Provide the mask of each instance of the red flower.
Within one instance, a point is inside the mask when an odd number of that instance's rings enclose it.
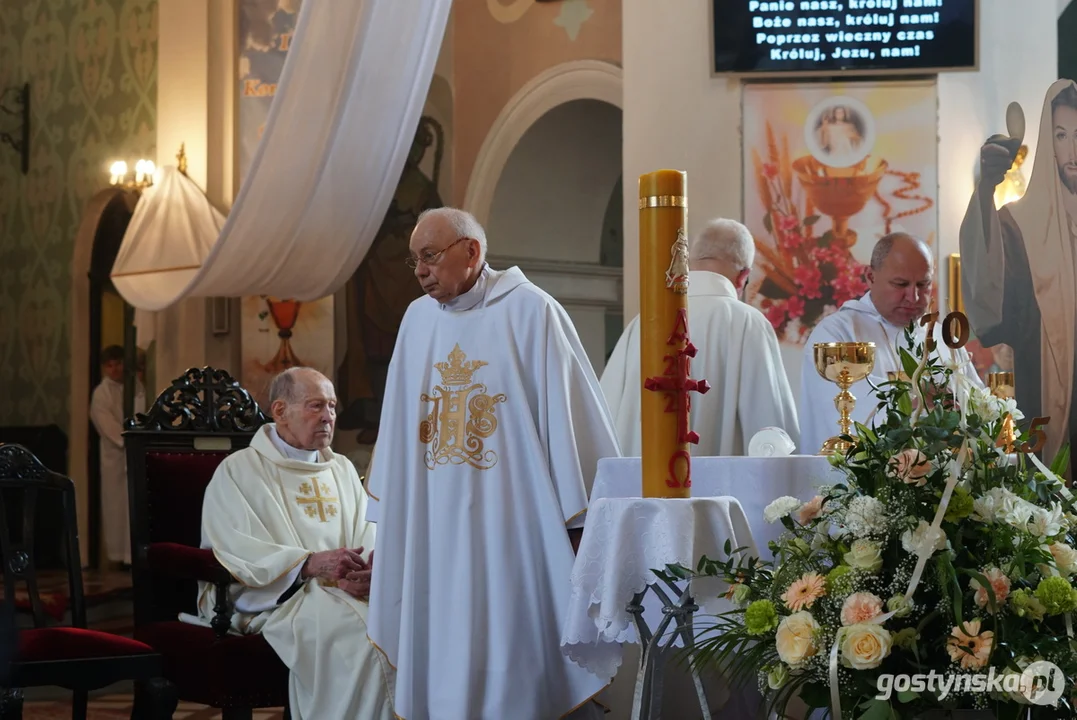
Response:
[[[764,176],[768,179],[772,179],[777,176],[778,172],[776,165],[772,163],[765,163],[762,168]]]
[[[798,287],[800,295],[804,298],[813,299],[821,298],[822,275],[818,267],[810,265],[800,265],[794,272],[794,280]]]
[[[783,300],[771,303],[765,310],[765,315],[775,329],[778,330],[787,318],[787,311],[786,309],[787,301]]]
[[[780,244],[783,249],[790,250],[795,250],[806,244],[806,238],[797,231],[783,232],[779,234]]]
[[[794,296],[794,297],[789,298],[786,304],[789,318],[794,319],[802,317],[806,309],[806,305],[804,301],[801,297]]]
[[[778,222],[778,227],[782,232],[799,231],[800,227],[800,223],[795,217],[787,215],[780,215]]]

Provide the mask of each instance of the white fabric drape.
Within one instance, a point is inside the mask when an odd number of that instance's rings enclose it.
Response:
[[[166,223],[171,213],[146,213],[145,221],[129,228],[112,274],[117,289],[129,303],[142,310],[161,310],[189,297],[268,295],[311,301],[331,294],[353,274],[372,243],[395,190],[422,111],[448,17],[451,0],[351,0],[347,2],[305,2],[300,9],[293,45],[289,51],[263,136],[246,179],[217,240],[207,250],[200,238],[183,235],[198,228],[177,229]]]

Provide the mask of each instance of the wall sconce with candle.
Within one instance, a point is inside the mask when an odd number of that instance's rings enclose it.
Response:
[[[110,184],[128,189],[139,193],[146,188],[153,185],[156,166],[152,160],[141,159],[136,162],[134,176],[129,180],[128,164],[122,160],[113,162],[110,167]]]

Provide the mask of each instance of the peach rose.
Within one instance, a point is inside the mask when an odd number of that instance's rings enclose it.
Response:
[[[888,474],[894,479],[899,480],[907,484],[914,484],[920,487],[926,484],[926,477],[932,470],[931,464],[927,457],[917,449],[907,449],[888,460]]]
[[[821,628],[810,613],[806,611],[800,611],[784,618],[777,629],[775,639],[776,649],[781,660],[794,669],[799,667],[818,652],[816,637]]]
[[[1009,594],[1011,585],[1007,576],[998,568],[990,568],[983,573],[990,584],[995,596],[995,607],[1000,608],[1006,600]],[[974,600],[979,607],[984,608],[989,604],[990,599],[986,588],[981,586],[977,580],[973,579],[969,586],[976,590]]]
[[[850,626],[868,622],[882,614],[883,608],[881,598],[869,592],[857,592],[847,597],[843,604],[841,611],[841,621],[843,625]]]
[[[888,630],[875,623],[865,623],[853,625],[843,629],[840,649],[844,666],[859,670],[866,670],[878,667],[890,653],[892,645],[892,639]]]
[[[806,525],[821,514],[823,502],[823,496],[817,495],[809,501],[805,503],[801,507],[797,512],[797,520],[802,525]]]

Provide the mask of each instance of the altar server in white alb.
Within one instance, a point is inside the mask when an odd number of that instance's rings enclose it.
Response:
[[[709,381],[711,389],[707,394],[691,398],[691,426],[700,436],[699,444],[691,450],[696,456],[726,456],[747,455],[750,438],[763,427],[781,427],[796,444],[800,438],[795,402],[784,368],[775,331],[760,311],[739,300],[749,277],[755,254],[753,237],[743,224],[729,219],[716,219],[707,224],[691,245],[688,298],[690,339],[699,351],[692,362],[692,375]],[[613,416],[620,448],[627,457],[642,455],[641,420],[640,319],[638,314],[626,327],[603,373],[601,384]]]
[[[411,238],[409,262],[426,295],[412,302],[403,320],[389,370],[377,444],[368,481],[370,518],[378,523],[378,561],[374,569],[369,636],[396,668],[395,712],[407,720],[509,719],[518,720],[594,717],[601,711],[592,700],[605,684],[562,654],[559,645],[571,593],[570,574],[598,459],[620,454],[597,378],[568,315],[556,301],[529,281],[517,267],[498,272],[485,264],[485,231],[470,214],[443,207],[422,214]]]
[[[343,718],[362,720],[393,720],[390,689],[392,670],[366,638],[368,602],[376,527],[365,520],[368,498],[350,461],[329,449],[335,427],[336,395],[331,381],[310,368],[291,368],[273,380],[269,393],[274,423],[261,427],[248,447],[223,460],[206,490],[203,511],[203,543],[238,582],[231,590],[236,610],[232,628],[243,633],[261,633],[289,670],[289,705],[292,718],[315,720]],[[202,582],[198,604],[201,623],[206,624],[214,615],[215,588]]]
[[[932,250],[926,243],[905,233],[893,233],[880,239],[874,248],[867,274],[869,292],[862,298],[846,302],[838,311],[826,317],[814,328],[804,347],[799,414],[803,454],[818,453],[825,441],[839,433],[839,414],[833,400],[840,391],[839,387],[819,376],[815,366],[813,346],[817,343],[842,342],[872,342],[876,345],[874,369],[868,378],[853,385],[850,390],[857,402],[851,418],[854,422],[867,423],[878,407],[878,399],[871,388],[889,382],[887,373],[902,371],[898,349],[906,347],[905,329],[913,323],[918,344],[926,335],[926,328],[920,324],[932,297],[935,270]],[[943,362],[956,367],[977,387],[984,386],[964,349],[952,350],[942,342],[942,321],[946,313],[941,313],[933,331],[939,356]]]
[[[124,401],[124,347],[113,345],[102,350],[101,361],[102,380],[93,391],[90,404],[90,418],[99,437],[101,500],[105,546],[109,561],[126,566],[131,564],[129,509],[125,453],[123,441]],[[141,378],[136,381],[135,413],[145,412],[145,399]]]

